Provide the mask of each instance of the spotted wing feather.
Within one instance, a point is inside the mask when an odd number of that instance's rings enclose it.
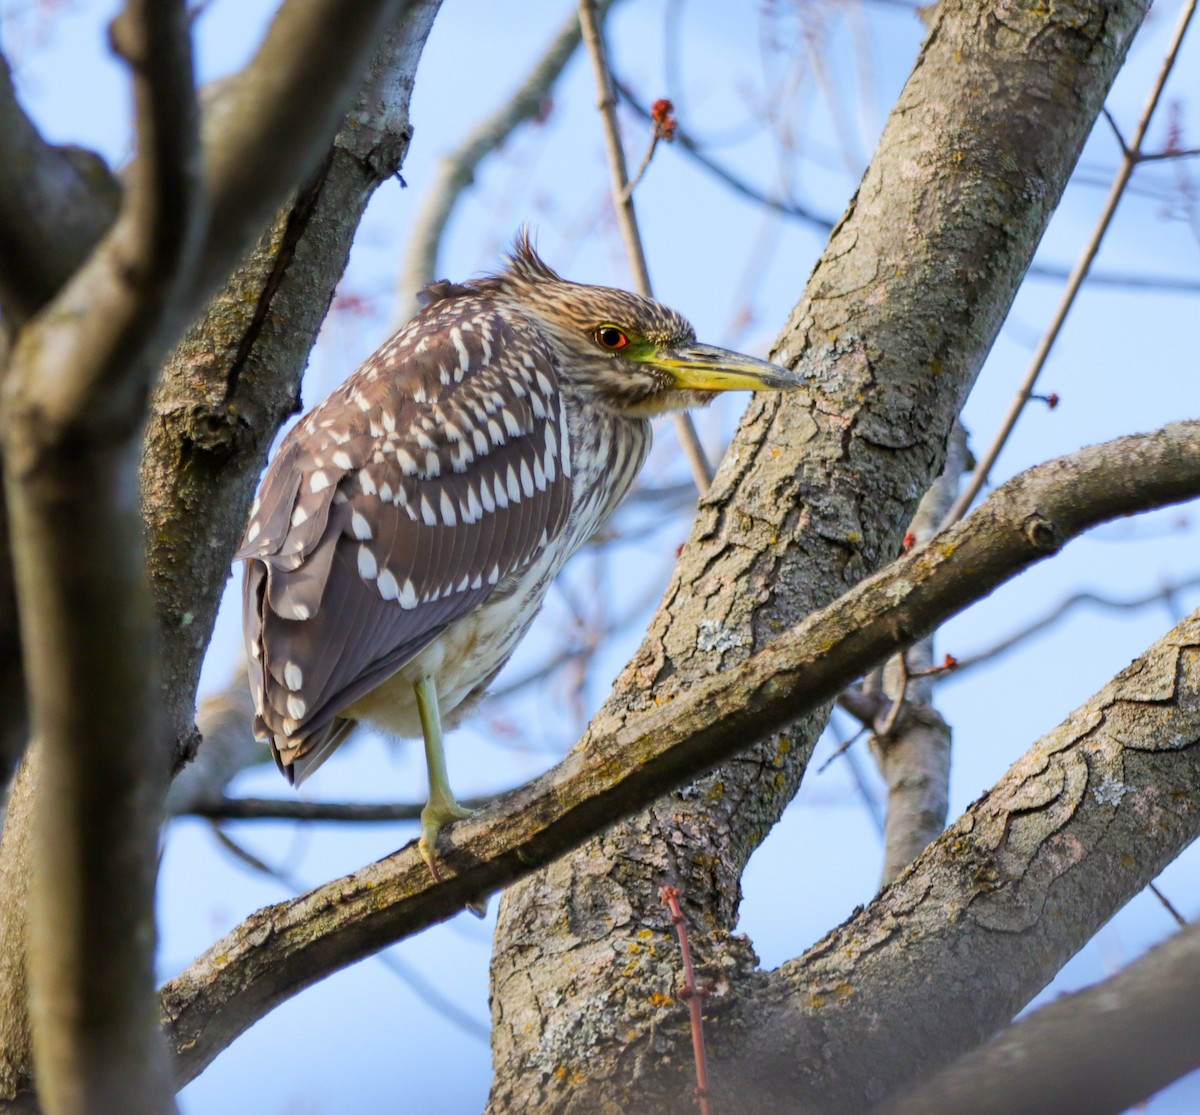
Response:
[[[339,712],[396,672],[449,624],[486,600],[506,578],[522,569],[565,527],[571,500],[567,426],[552,360],[536,330],[478,296],[468,294],[435,300],[290,433],[269,468],[237,556],[247,561],[243,620],[260,731],[289,762],[340,737]]]

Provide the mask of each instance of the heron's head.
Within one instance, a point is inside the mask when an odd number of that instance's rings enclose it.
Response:
[[[800,380],[786,369],[765,361],[697,341],[694,328],[685,318],[657,301],[619,289],[581,284],[564,280],[538,257],[526,234],[518,238],[507,269],[492,280],[511,304],[537,323],[551,345],[563,379],[613,409],[629,416],[646,417],[708,403],[715,392],[730,390],[775,390],[799,386]]]

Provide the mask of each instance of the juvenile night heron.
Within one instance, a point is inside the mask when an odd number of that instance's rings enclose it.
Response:
[[[361,720],[400,737],[423,737],[429,778],[419,849],[437,876],[436,837],[442,826],[465,815],[448,786],[441,734],[481,696],[531,624],[556,573],[614,511],[648,455],[651,416],[707,402],[716,390],[794,387],[796,379],[776,365],[699,343],[688,321],[652,300],[619,290],[567,282],[546,266],[523,235],[503,273],[461,285],[439,282],[427,287],[425,308],[288,434],[265,475],[237,558],[245,559],[244,628],[258,735],[268,741],[282,773],[297,784],[323,762]]]

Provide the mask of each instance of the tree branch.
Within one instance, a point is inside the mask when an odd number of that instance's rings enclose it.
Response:
[[[598,104],[611,180],[611,199],[624,244],[636,291],[649,299],[653,294],[632,195],[630,190],[625,155],[616,118],[616,98],[601,27],[599,0],[579,0],[579,19],[583,37],[592,65],[598,99]],[[704,494],[712,482],[713,471],[700,442],[690,415],[681,410],[673,415],[673,425],[692,472],[698,493]]]
[[[0,177],[0,305],[8,330],[19,328],[57,293],[100,239],[115,217],[120,189],[100,157],[78,148],[59,147],[46,143],[18,103],[8,62],[0,55],[0,165],[5,168]]]
[[[154,1114],[175,1110],[154,1013],[153,914],[157,830],[167,770],[161,754],[159,691],[136,508],[133,445],[151,377],[175,317],[201,223],[198,189],[198,116],[193,88],[189,23],[183,3],[130,0],[112,28],[114,45],[131,65],[138,145],[120,215],[110,233],[49,306],[18,334],[6,386],[5,473],[33,728],[42,759],[34,811],[33,872],[40,885],[29,890],[28,971],[34,1059],[43,1103],[56,1115],[102,1110]]]
[[[1110,979],[1059,999],[1009,1027],[1000,1037],[971,1053],[897,1103],[885,1105],[876,1115],[1044,1115],[1051,1112],[1085,1111],[1092,1115],[1120,1115],[1200,1064],[1200,925],[1190,925]]]
[[[860,673],[1103,519],[1200,493],[1200,424],[1199,420],[1097,446],[1035,468],[998,489],[970,519],[914,551],[793,628],[744,663],[680,693],[673,701],[617,723],[601,718],[559,766],[445,832],[443,860],[451,877],[435,885],[413,845],[296,900],[264,909],[246,921],[162,989],[164,1019],[176,1048],[179,1079],[188,1081],[237,1035],[285,998],[325,975],[436,921],[552,859],[613,822],[832,696]]]
[[[1128,148],[1121,139],[1123,156],[1100,216],[1068,278],[1066,287],[1049,325],[1040,341],[1024,377],[991,443],[947,513],[946,525],[962,517],[988,481],[992,469],[1032,394],[1033,389],[1088,273],[1139,160],[1140,148],[1195,10],[1195,0],[1189,0],[1183,7],[1173,38],[1167,49],[1157,78],[1148,95],[1132,141]]]

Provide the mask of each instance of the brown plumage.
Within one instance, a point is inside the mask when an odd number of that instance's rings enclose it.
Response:
[[[291,781],[300,781],[326,758],[359,719],[402,736],[437,735],[437,702],[451,720],[479,696],[515,648],[565,560],[606,520],[631,485],[650,447],[649,416],[704,400],[725,387],[782,387],[794,382],[782,368],[697,344],[690,324],[660,304],[627,292],[566,282],[547,267],[522,237],[505,272],[461,285],[439,282],[427,288],[425,308],[292,430],[267,470],[237,557],[245,560],[244,627],[256,713],[255,728]],[[414,688],[425,682],[436,695],[432,720],[420,717]],[[422,836],[427,859],[439,825],[457,814],[441,808]]]

